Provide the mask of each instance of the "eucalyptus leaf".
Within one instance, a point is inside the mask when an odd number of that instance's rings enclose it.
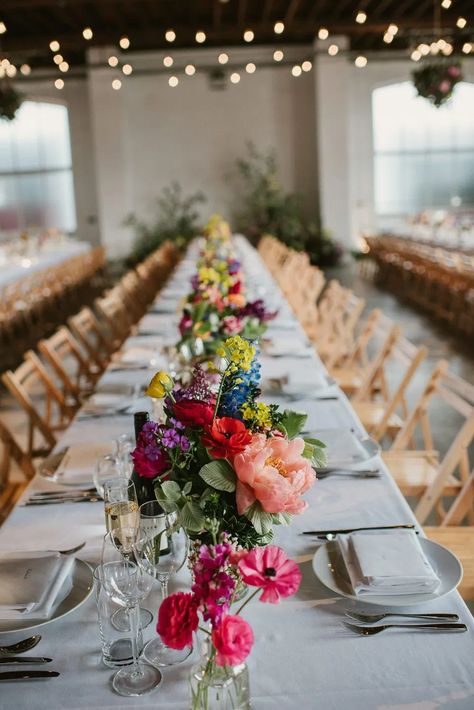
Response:
[[[236,476],[235,472],[228,462],[222,459],[212,461],[201,468],[199,474],[204,481],[210,486],[218,490],[233,492],[236,487]]]
[[[272,514],[264,512],[259,501],[255,501],[245,512],[244,514],[251,522],[257,532],[262,535],[266,535],[272,530],[273,520]]]
[[[167,498],[160,485],[156,485],[154,489],[155,491],[155,496],[158,502],[166,513],[175,512],[177,506],[176,502],[171,500]]]
[[[188,481],[184,486],[182,490],[182,495],[185,496],[189,494],[191,492],[192,488],[192,482],[190,481]]]
[[[204,528],[205,518],[203,511],[197,503],[190,501],[188,501],[181,510],[180,515],[180,520],[185,530],[193,532],[199,532]]]
[[[161,485],[164,495],[171,501],[177,501],[182,495],[180,487],[178,483],[174,481],[164,481]]]
[[[308,416],[306,413],[301,413],[290,410],[285,410],[283,413],[280,425],[290,440],[297,436],[303,428]]]

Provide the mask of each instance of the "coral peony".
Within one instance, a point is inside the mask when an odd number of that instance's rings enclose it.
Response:
[[[222,320],[222,327],[224,334],[229,335],[237,334],[241,332],[243,328],[242,320],[238,317],[234,316],[225,316]]]
[[[228,615],[223,617],[221,624],[212,630],[212,642],[217,650],[216,660],[216,664],[220,666],[233,666],[243,662],[247,657],[252,647],[254,639],[253,632],[249,624],[239,616]]]
[[[203,426],[211,424],[214,412],[214,405],[205,402],[183,399],[173,404],[173,416],[186,426]]]
[[[255,548],[239,558],[238,567],[244,582],[251,586],[261,587],[263,591],[259,601],[274,603],[279,602],[280,598],[290,596],[298,590],[301,580],[302,574],[297,564],[288,558],[285,552],[280,547],[270,545],[264,548]]]
[[[236,493],[238,512],[243,514],[255,500],[259,501],[264,511],[271,513],[286,512],[294,515],[303,512],[307,506],[300,496],[311,487],[315,480],[315,474],[308,459],[304,458],[302,454],[305,444],[303,438],[296,438],[290,441],[280,437],[267,439],[263,434],[254,434],[251,443],[243,452],[236,455],[233,464],[238,478]]]
[[[192,644],[192,635],[198,626],[197,604],[193,595],[189,593],[177,592],[165,598],[160,605],[158,616],[158,621],[156,629],[165,645],[171,648],[180,650]]]
[[[210,426],[206,427],[204,435],[202,437],[202,442],[214,458],[232,458],[237,454],[243,451],[252,439],[252,434],[241,421],[230,417],[223,417],[221,418],[216,418]]]

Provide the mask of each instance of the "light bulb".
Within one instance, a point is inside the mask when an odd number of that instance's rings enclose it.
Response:
[[[365,67],[367,64],[367,59],[365,56],[359,55],[360,56],[356,57],[355,62],[354,61],[356,67],[361,68]]]
[[[64,88],[64,83],[63,79],[59,78],[55,80],[54,85],[56,89],[61,90]]]
[[[326,40],[329,36],[329,32],[327,28],[321,27],[318,32],[318,38],[322,40]]]
[[[20,68],[20,72],[25,76],[26,76],[30,75],[31,71],[31,67],[28,64],[24,63],[26,64],[22,64]]]
[[[196,73],[196,69],[194,65],[190,64],[188,64],[187,66],[186,64],[185,71],[186,75],[191,76],[192,76]]]
[[[64,61],[59,64],[59,70],[64,73],[68,71],[69,70],[69,66],[68,62]]]
[[[130,39],[126,36],[122,36],[119,41],[119,46],[122,47],[120,48],[125,50],[128,49],[130,46]]]
[[[165,67],[169,68],[173,65],[174,61],[172,57],[170,56],[165,56],[163,59],[163,63]]]
[[[115,67],[118,65],[119,61],[117,57],[113,55],[108,58],[108,62],[109,66],[114,67]]]
[[[367,14],[363,11],[358,11],[355,19],[357,23],[362,24],[363,24],[366,22],[367,18]]]
[[[90,27],[86,27],[83,31],[82,34],[85,40],[91,40],[93,36],[93,32],[91,28]]]
[[[196,42],[200,43],[201,44],[205,42],[206,40],[206,36],[205,32],[201,31],[197,31],[195,37]]]
[[[307,72],[311,71],[312,67],[312,62],[308,60],[307,60],[303,62],[301,66],[303,72]]]
[[[233,72],[230,76],[230,81],[234,84],[236,84],[240,82],[240,74],[237,72]]]
[[[245,68],[245,69],[247,73],[251,74],[255,73],[256,69],[256,65],[252,62],[248,62]]]
[[[277,34],[281,34],[284,32],[285,26],[283,22],[279,21],[274,24],[274,32]]]
[[[114,79],[112,82],[112,87],[114,90],[118,90],[121,89],[122,83],[120,79]]]
[[[54,63],[58,65],[62,63],[64,60],[63,56],[59,54],[55,54],[53,58]]]
[[[178,77],[174,76],[170,76],[172,77],[169,77],[168,82],[169,86],[173,88],[179,85],[179,81]]]
[[[220,53],[218,57],[218,62],[221,64],[227,64],[229,60],[229,57],[227,53]]]
[[[165,36],[166,41],[172,43],[170,42],[174,42],[176,38],[176,33],[171,29],[170,29],[166,31]]]
[[[392,42],[394,37],[392,34],[387,31],[384,35],[383,37],[383,41],[388,44]]]
[[[466,26],[467,22],[467,20],[463,17],[458,17],[457,21],[456,22],[456,26],[461,29],[462,29]]]
[[[418,61],[420,60],[422,56],[421,52],[417,49],[416,49],[412,51],[411,55],[411,59],[414,61]]]
[[[243,35],[244,41],[250,43],[248,42],[252,42],[254,38],[254,32],[251,30],[246,30]]]
[[[129,76],[127,75],[131,75],[133,71],[133,67],[129,64],[128,63],[123,65],[122,70],[123,74]]]
[[[6,33],[7,29],[6,24],[2,21],[0,21],[0,34],[2,34]]]
[[[302,74],[302,70],[301,66],[297,65],[294,65],[292,68],[291,72],[294,77],[298,77]]]
[[[284,56],[284,55],[283,51],[279,50],[275,50],[274,54],[273,52],[273,57],[274,61],[279,62],[283,60]]]
[[[331,56],[335,56],[338,54],[339,50],[339,49],[338,45],[334,44],[331,44],[328,48],[328,54]]]
[[[58,41],[54,40],[55,41],[51,41],[49,45],[51,51],[54,52],[58,52],[60,48],[60,44]]]

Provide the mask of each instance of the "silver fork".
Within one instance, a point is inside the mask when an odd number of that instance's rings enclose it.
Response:
[[[446,620],[451,621],[459,621],[459,616],[454,613],[409,613],[389,612],[377,614],[368,614],[355,612],[345,609],[345,615],[357,621],[368,623],[375,623],[389,617],[398,617],[420,619]]]
[[[80,550],[85,546],[86,542],[84,542],[72,548],[64,550],[58,550],[54,551],[57,552],[62,555],[71,555],[79,551]]]
[[[344,621],[344,625],[359,635],[370,636],[378,634],[386,630],[394,628],[401,629],[412,629],[430,631],[445,631],[462,632],[467,631],[467,626],[462,623],[442,623],[420,624],[391,624],[372,626],[362,626]]]

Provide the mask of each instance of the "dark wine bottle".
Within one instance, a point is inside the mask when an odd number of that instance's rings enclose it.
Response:
[[[136,491],[137,499],[139,506],[149,501],[156,501],[154,489],[154,480],[152,479],[140,476],[134,467],[130,479],[134,483]],[[148,412],[141,411],[134,414],[134,426],[136,443],[138,443],[139,436],[144,426],[149,420],[149,416]]]

